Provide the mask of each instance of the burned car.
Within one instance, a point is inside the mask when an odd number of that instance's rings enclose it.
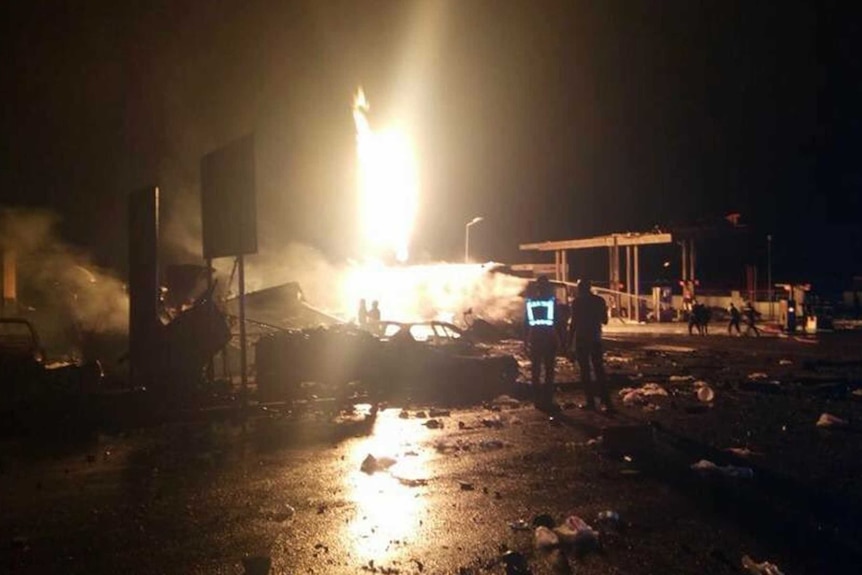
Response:
[[[83,363],[68,361],[51,363],[46,360],[36,329],[28,320],[21,318],[0,318],[0,379],[4,388],[0,398],[0,406],[12,407],[26,403],[72,395],[79,395],[97,390],[102,376],[101,366],[97,362]]]
[[[472,342],[465,332],[453,324],[433,321],[408,323],[381,322],[372,333],[349,325],[279,333],[261,338],[256,347],[257,386],[260,398],[265,401],[286,401],[319,397],[333,397],[343,401],[363,397],[373,402],[406,399],[448,404],[467,403],[510,391],[518,374],[517,361],[510,355],[501,355],[488,348]]]

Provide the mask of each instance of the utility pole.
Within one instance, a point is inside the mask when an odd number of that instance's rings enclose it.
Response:
[[[465,252],[464,259],[465,263],[469,263],[469,239],[470,227],[475,224],[483,221],[483,216],[477,216],[470,221],[466,223],[465,228]]]
[[[773,302],[772,264],[771,259],[771,254],[772,234],[767,234],[767,254],[768,258],[767,267],[767,273],[769,308],[770,320],[774,319]]]

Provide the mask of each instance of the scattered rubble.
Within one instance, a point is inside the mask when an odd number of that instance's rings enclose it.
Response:
[[[518,400],[508,395],[500,395],[494,399],[491,403],[491,405],[502,407],[516,408],[521,406],[521,402]]]
[[[409,487],[413,487],[426,486],[429,480],[421,478],[415,478],[395,477],[401,484]]]
[[[715,399],[715,394],[712,388],[704,381],[695,381],[694,384],[695,392],[698,400],[704,403],[710,403]]]
[[[753,451],[746,447],[742,448],[734,447],[729,448],[725,448],[724,451],[730,453],[739,457],[747,458],[753,455],[761,455],[758,453]]]
[[[783,573],[775,564],[768,562],[764,562],[758,563],[746,554],[742,559],[742,566],[750,575],[783,575]]]
[[[648,398],[660,396],[667,397],[669,393],[657,383],[646,383],[639,388],[635,388],[627,387],[622,389],[618,392],[623,401],[624,405],[642,405],[648,403]]]
[[[245,575],[268,575],[271,569],[271,558],[268,556],[249,556],[242,559],[242,563]]]
[[[702,459],[691,465],[691,469],[705,474],[722,475],[726,477],[750,479],[754,474],[752,469],[747,467],[740,467],[731,465],[719,466],[708,460]]]
[[[360,470],[370,475],[379,471],[386,471],[398,462],[394,458],[386,457],[375,458],[372,454],[368,454],[361,464]]]
[[[536,528],[534,534],[534,544],[537,549],[549,548],[557,546],[560,542],[558,537],[554,531],[542,525]]]
[[[841,428],[849,426],[849,421],[829,413],[823,412],[816,423],[816,427],[827,428]]]

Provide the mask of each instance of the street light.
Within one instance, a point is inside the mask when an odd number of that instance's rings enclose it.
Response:
[[[470,221],[466,223],[465,228],[465,263],[469,263],[469,237],[470,227],[475,224],[483,221],[483,216],[477,216]]]

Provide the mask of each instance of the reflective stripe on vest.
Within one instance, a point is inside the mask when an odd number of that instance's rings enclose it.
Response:
[[[555,298],[539,300],[529,299],[526,302],[528,324],[530,327],[539,326],[554,326]]]

